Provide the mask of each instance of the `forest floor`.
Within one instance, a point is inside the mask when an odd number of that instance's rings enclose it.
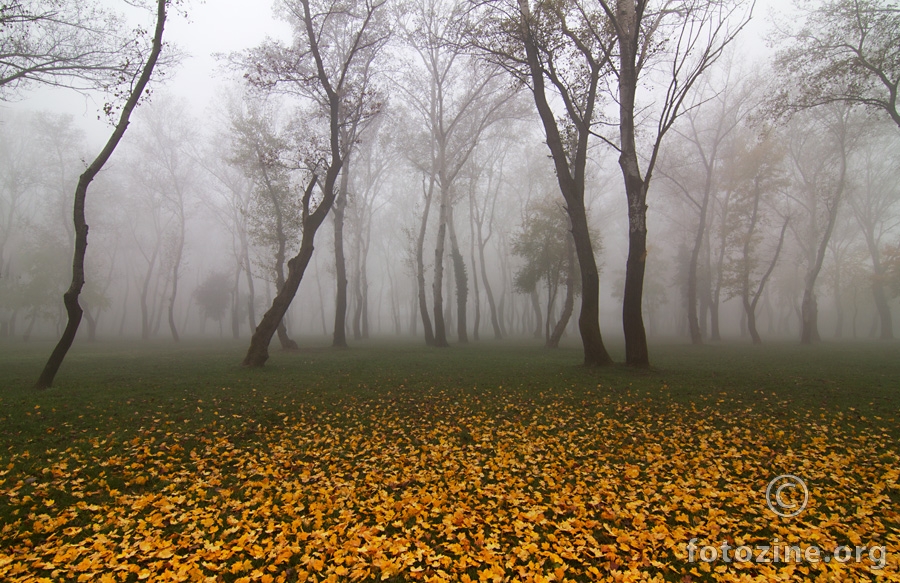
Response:
[[[647,372],[626,368],[584,369],[575,344],[551,352],[534,343],[485,341],[438,351],[407,342],[364,342],[348,350],[308,348],[290,354],[275,350],[263,370],[240,367],[245,343],[126,343],[110,341],[75,346],[50,390],[37,393],[30,388],[51,348],[51,343],[16,344],[0,342],[0,581],[681,581],[900,581],[900,343],[825,343],[812,349],[785,342],[757,347],[734,343],[697,347],[673,343],[650,347],[655,367]],[[808,485],[808,505],[797,517],[779,517],[767,505],[766,485],[779,474],[797,475]],[[751,548],[754,557],[730,555],[722,545]],[[760,556],[762,547],[782,548],[781,560]],[[820,558],[839,545],[850,546],[829,563]],[[778,502],[802,503],[794,487]],[[789,545],[807,554],[783,561]]]

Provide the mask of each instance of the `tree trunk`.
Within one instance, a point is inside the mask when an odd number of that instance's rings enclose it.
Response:
[[[620,142],[621,151],[619,162],[623,175],[628,206],[629,232],[629,242],[623,298],[623,326],[626,348],[626,364],[637,367],[649,367],[649,356],[642,314],[643,287],[647,253],[646,197],[647,185],[640,172],[636,148],[634,111],[637,80],[636,54],[638,29],[638,22],[634,3],[618,0],[619,34],[619,84]]]
[[[449,193],[441,187],[440,198],[439,223],[434,258],[434,277],[432,286],[433,300],[434,334],[434,347],[449,347],[446,332],[444,314],[443,294],[444,274],[444,251],[450,204]]]
[[[240,279],[243,269],[240,262],[236,269],[231,295],[231,334],[233,340],[238,340],[240,336],[240,296],[239,292],[240,284]],[[205,320],[208,319],[204,316],[201,330],[201,334],[205,334]]]
[[[240,235],[241,239],[243,272],[245,272],[249,295],[247,303],[248,305],[248,314],[250,330],[255,330],[257,325],[255,311],[255,296],[254,281],[252,273],[252,268],[249,253],[249,244],[246,232],[242,229]]]
[[[85,304],[84,309],[84,316],[87,322],[88,326],[88,342],[96,342],[97,319],[91,312],[89,305]]]
[[[347,290],[348,284],[343,245],[343,236],[344,218],[349,180],[348,167],[345,163],[341,176],[339,190],[334,206],[333,220],[334,224],[334,248],[336,283],[336,297],[335,314],[332,346],[338,348],[347,348],[346,334]]]
[[[467,332],[467,317],[468,279],[466,271],[464,259],[460,251],[455,228],[452,206],[448,213],[448,229],[451,246],[451,257],[454,270],[454,279],[456,287],[457,313],[457,332],[458,342],[465,344],[469,342]]]
[[[532,334],[534,338],[538,339],[542,337],[543,333],[543,316],[538,294],[536,288],[529,293],[532,310],[535,320]]]
[[[555,327],[547,342],[547,348],[557,348],[573,312],[574,304],[575,287],[574,272],[575,266],[574,245],[571,239],[567,237],[567,258],[566,293],[560,318]]]
[[[309,208],[311,197],[317,181],[315,175],[307,187],[303,199],[302,232],[301,245],[297,255],[288,261],[288,273],[284,283],[279,288],[270,308],[264,315],[252,337],[248,351],[243,361],[244,366],[262,367],[268,358],[268,346],[284,317],[296,293],[313,253],[315,234],[334,204],[335,198],[335,186],[342,163],[336,143],[337,122],[332,120],[332,163],[327,172],[322,190],[323,198],[314,212],[310,213]],[[332,116],[336,115],[337,105],[332,102]]]
[[[177,295],[180,265],[182,256],[184,241],[184,221],[182,214],[178,245],[176,249],[176,255],[173,262],[172,273],[172,290],[168,305],[168,322],[173,340],[178,343],[179,337],[174,318],[174,308]]]
[[[519,0],[518,5],[524,17],[522,31],[535,104],[545,131],[546,142],[551,152],[561,193],[566,201],[566,208],[571,222],[573,238],[582,278],[582,303],[579,325],[584,351],[584,365],[589,366],[612,364],[612,360],[607,352],[603,343],[599,325],[599,275],[591,243],[584,203],[584,180],[590,127],[579,127],[576,151],[570,166],[568,148],[564,145],[555,114],[546,97],[544,78],[537,45],[530,28],[531,12],[527,0]],[[595,92],[599,73],[595,70],[589,80],[591,92]],[[589,109],[593,111],[594,101],[590,99]],[[588,121],[591,114],[586,112]]]
[[[423,188],[423,192],[425,199],[425,204],[416,243],[416,273],[418,305],[422,321],[426,345],[431,346],[435,345],[435,336],[428,310],[425,284],[424,265],[424,243],[429,215],[434,192],[435,180],[431,176],[427,190]]]
[[[269,310],[264,315],[252,337],[250,346],[243,362],[244,366],[262,367],[268,358],[268,346],[271,338],[282,325],[282,321],[298,288],[313,251],[313,244],[314,230],[310,230],[309,234],[304,230],[300,249],[297,255],[288,261],[288,272],[284,285],[280,287]]]
[[[75,235],[72,281],[63,298],[68,318],[67,324],[59,341],[50,356],[34,388],[43,389],[51,387],[56,374],[75,338],[83,313],[78,299],[85,282],[84,263],[87,245],[88,226],[85,219],[85,203],[88,186],[106,163],[126,131],[132,111],[136,106],[145,89],[162,48],[162,39],[166,14],[167,0],[158,0],[156,26],[153,39],[152,49],[130,94],[124,105],[118,121],[110,138],[99,155],[81,175],[76,187],[74,202],[73,219]]]
[[[689,331],[692,344],[699,345],[703,343],[701,327],[697,312],[698,296],[698,264],[706,228],[707,216],[711,190],[712,169],[708,167],[703,200],[701,206],[698,225],[691,253],[688,276],[688,317]]]
[[[873,267],[872,289],[875,306],[879,316],[881,325],[880,328],[881,332],[880,337],[884,340],[892,340],[894,337],[893,332],[892,315],[883,284],[884,269],[881,261],[880,252],[874,236],[870,229],[866,229],[866,239]]]

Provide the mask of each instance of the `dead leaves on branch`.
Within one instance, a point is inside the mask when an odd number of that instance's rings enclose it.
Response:
[[[841,415],[767,411],[762,405],[725,416],[714,401],[691,406],[650,402],[622,406],[598,394],[581,399],[570,393],[542,404],[517,400],[508,390],[487,406],[477,398],[436,392],[418,399],[349,400],[326,411],[303,402],[281,412],[268,427],[228,414],[198,431],[179,432],[178,423],[161,418],[124,443],[111,434],[33,459],[15,453],[1,462],[0,501],[9,520],[0,529],[0,580],[7,581],[466,581],[900,581],[899,457],[891,436],[872,425],[852,425]],[[688,564],[686,544],[696,536],[699,545],[788,543],[826,548],[847,544],[887,547],[887,566],[874,571],[869,564]],[[768,511],[762,494],[769,479],[787,471],[801,476],[811,485],[811,507],[796,519],[779,519]],[[44,466],[30,476],[22,468]]]

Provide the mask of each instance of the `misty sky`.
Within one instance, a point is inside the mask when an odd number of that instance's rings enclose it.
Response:
[[[289,39],[289,26],[273,17],[270,0],[249,3],[241,0],[188,0],[186,14],[173,14],[168,21],[165,36],[166,42],[176,46],[185,57],[174,70],[170,70],[164,83],[155,78],[150,85],[157,91],[165,91],[187,98],[192,104],[195,114],[203,116],[209,107],[215,107],[216,94],[231,74],[214,55],[231,53],[255,46],[268,37]],[[0,103],[2,110],[20,110],[66,112],[78,119],[92,141],[98,144],[108,136],[110,129],[108,122],[96,120],[103,104],[103,95],[80,95],[70,90],[39,88],[23,93],[18,101]],[[742,34],[741,47],[749,55],[761,55],[766,52],[765,37],[772,28],[772,13],[786,8],[785,3],[777,0],[757,0],[753,19]],[[118,8],[125,4],[120,0],[104,0],[107,5]],[[145,26],[153,20],[151,15],[144,18]]]

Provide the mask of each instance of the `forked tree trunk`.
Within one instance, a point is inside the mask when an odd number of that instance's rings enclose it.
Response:
[[[620,31],[619,38],[619,84],[620,142],[621,151],[619,162],[623,174],[628,207],[629,241],[623,297],[623,328],[626,347],[626,364],[637,367],[649,367],[649,358],[646,335],[642,315],[643,288],[647,254],[646,194],[647,184],[641,175],[636,149],[634,112],[638,70],[636,66],[638,38],[638,19],[634,4],[620,0],[617,4]]]
[[[182,216],[178,245],[176,249],[176,255],[173,263],[172,272],[172,290],[168,305],[168,322],[173,340],[177,343],[180,339],[174,317],[174,308],[177,296],[179,276],[179,271],[182,258],[184,239],[184,222]]]
[[[113,133],[101,152],[79,178],[75,193],[73,215],[75,238],[72,279],[70,286],[63,297],[68,319],[65,329],[36,383],[35,388],[44,389],[51,387],[56,374],[75,338],[83,313],[78,299],[85,282],[84,265],[87,243],[88,227],[85,217],[85,203],[88,187],[112,154],[127,129],[130,117],[145,89],[162,49],[162,39],[166,17],[166,8],[167,0],[157,0],[157,17],[151,52],[124,105]]]

